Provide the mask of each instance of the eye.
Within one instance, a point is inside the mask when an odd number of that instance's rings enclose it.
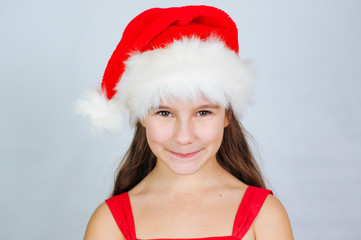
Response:
[[[172,114],[168,111],[159,111],[155,114],[162,116],[163,117],[172,117]]]
[[[197,112],[196,116],[206,116],[211,114],[211,112],[206,110],[202,110],[202,111]]]

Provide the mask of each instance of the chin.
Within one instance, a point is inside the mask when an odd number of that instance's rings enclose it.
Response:
[[[198,172],[200,168],[198,167],[194,167],[191,166],[187,167],[172,167],[170,168],[175,174],[180,175],[192,175]]]
[[[198,172],[207,165],[211,164],[212,161],[216,161],[216,158],[211,158],[207,152],[208,151],[201,150],[194,155],[182,157],[169,151],[166,151],[157,158],[158,163],[162,164],[164,169],[168,169],[172,172],[177,175],[192,175]]]
[[[178,175],[191,175],[196,173],[206,164],[198,160],[188,161],[180,161],[177,159],[176,161],[170,162],[167,164],[166,162],[167,167],[173,172]]]

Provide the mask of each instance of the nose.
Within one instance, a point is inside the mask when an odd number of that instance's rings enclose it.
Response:
[[[189,144],[193,142],[195,138],[194,130],[194,126],[191,119],[177,119],[175,126],[174,133],[174,141],[181,145],[185,145]]]

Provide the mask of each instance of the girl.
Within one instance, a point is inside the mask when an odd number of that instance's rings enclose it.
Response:
[[[92,126],[93,133],[110,132],[119,129],[125,110],[129,111],[131,123],[135,126],[134,138],[118,172],[112,196],[97,208],[90,220],[85,235],[85,240],[102,239],[113,240],[162,239],[200,239],[205,240],[248,239],[293,239],[288,216],[283,206],[270,190],[266,189],[261,173],[249,149],[240,120],[252,88],[250,68],[238,56],[238,35],[235,23],[225,12],[209,6],[186,6],[186,7],[146,10],[129,23],[105,70],[101,90],[87,93],[77,104],[77,110]]]

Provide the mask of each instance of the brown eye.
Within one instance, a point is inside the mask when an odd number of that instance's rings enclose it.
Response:
[[[159,111],[155,114],[162,116],[163,117],[170,117],[173,115],[168,111]]]
[[[198,112],[197,112],[196,116],[206,116],[211,114],[211,112],[209,111],[203,110]]]

